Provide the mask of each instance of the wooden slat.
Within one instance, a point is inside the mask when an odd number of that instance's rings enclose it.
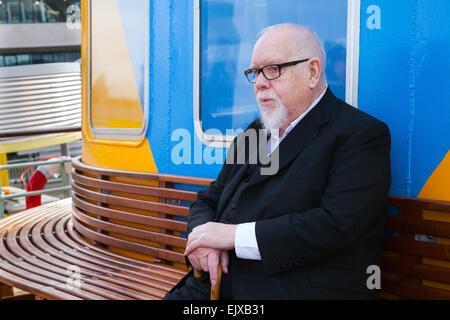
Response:
[[[187,242],[185,238],[144,230],[107,222],[93,218],[83,213],[74,207],[73,210],[73,216],[80,221],[87,225],[102,229],[103,230],[131,237],[165,244],[178,247],[185,247]]]
[[[101,254],[94,254],[80,245],[70,241],[62,226],[71,218],[69,209],[69,214],[61,214],[53,212],[38,217],[22,218],[22,220],[13,221],[9,224],[2,223],[2,232],[8,232],[7,238],[8,248],[14,251],[15,256],[8,256],[13,263],[19,263],[21,267],[33,272],[38,280],[43,276],[54,280],[44,280],[53,286],[57,286],[67,279],[66,267],[76,265],[80,267],[82,284],[82,290],[87,290],[110,299],[125,299],[129,297],[137,299],[161,299],[165,294],[186,272],[177,271],[171,267],[160,267],[146,268],[150,263],[134,263],[132,269],[120,267],[116,265],[130,265],[126,261],[131,259],[125,257],[111,264],[113,254],[109,256],[108,263],[102,263]],[[63,298],[68,296],[63,294],[55,296],[42,296],[46,299]],[[77,291],[77,296],[87,298],[100,298],[86,293],[81,295]],[[17,267],[8,265],[9,270],[15,271]],[[6,248],[2,248],[2,254],[9,254]],[[33,236],[32,241],[28,238],[31,232]],[[67,247],[71,242],[75,247]],[[89,257],[85,252],[92,253]],[[17,255],[21,260],[14,259]],[[27,276],[28,272],[22,273]],[[58,237],[54,235],[55,230]],[[65,238],[63,242],[58,241]],[[26,251],[22,250],[22,245]]]
[[[159,219],[168,220],[168,219],[173,220],[173,216],[164,214],[165,213],[159,213],[158,216]],[[159,246],[159,247],[163,249],[172,250],[172,247],[166,243],[160,241]],[[168,183],[163,181],[158,181],[158,188],[165,189],[167,189]],[[172,234],[172,231],[165,228],[160,228],[159,227],[158,232],[165,234]],[[167,199],[164,197],[159,197],[158,201],[161,203],[166,203]],[[172,264],[171,262],[163,261],[159,261],[162,263],[168,264]]]
[[[97,269],[102,269],[104,262],[105,263],[115,269],[115,277],[131,282],[134,282],[149,285],[149,286],[167,290],[177,283],[187,272],[182,270],[152,263],[145,263],[145,267],[138,264],[139,261],[128,259],[130,260],[123,260],[127,258],[102,249],[100,251],[96,250],[83,250],[84,246],[83,242],[73,242],[72,239],[67,236],[65,232],[60,232],[63,221],[60,221],[56,227],[58,238],[62,239],[64,243],[69,243],[71,248],[77,248],[77,250],[87,255],[92,257],[91,261],[98,265]],[[73,234],[73,228],[71,227],[71,223],[67,223],[67,229],[69,234]],[[79,247],[81,243],[83,247]]]
[[[122,279],[128,282],[128,285],[140,284],[159,289],[167,290],[177,283],[180,278],[187,272],[172,268],[168,268],[149,263],[142,264],[138,261],[129,259],[123,260],[127,258],[110,253],[105,257],[106,250],[101,250],[102,253],[96,252],[89,252],[92,250],[86,250],[67,236],[64,227],[72,218],[66,217],[58,221],[55,227],[57,237],[62,241],[57,244],[57,249],[84,261],[89,261],[93,266],[92,271],[105,270],[108,274],[113,275],[115,279],[111,279],[108,281],[114,281],[118,279]],[[49,238],[54,237],[53,233],[45,232],[45,238]],[[82,262],[81,266],[89,266]],[[72,229],[68,225],[67,230]],[[76,251],[71,250],[73,247]]]
[[[389,196],[389,205],[401,208],[416,208],[424,210],[429,210],[446,212],[450,212],[450,202],[430,200],[414,198],[410,198],[393,196]]]
[[[77,170],[84,172],[88,172],[93,174],[110,176],[117,177],[136,179],[149,180],[158,180],[158,175],[153,173],[134,172],[119,170],[121,171],[110,169],[90,166],[80,161],[80,157],[72,158],[72,167]]]
[[[115,209],[100,207],[87,202],[81,199],[74,195],[73,199],[73,203],[76,207],[96,215],[112,219],[120,220],[133,223],[140,224],[147,226],[163,228],[181,232],[187,232],[187,222],[169,219],[162,219],[158,217],[155,217],[132,213]]]
[[[31,281],[39,286],[50,286],[60,291],[86,299],[100,299],[102,297],[80,289],[75,291],[74,289],[66,285],[67,277],[58,277],[58,275],[35,267],[26,261],[25,261],[10,253],[1,240],[0,245],[0,258],[4,260],[4,263],[7,267],[7,271],[28,281]],[[0,233],[2,239],[5,235],[7,230],[3,229]],[[8,234],[8,245],[11,246],[11,242],[12,241],[10,234]],[[27,288],[18,287],[28,292]]]
[[[381,292],[395,295],[405,299],[432,300],[450,300],[450,292],[440,289],[422,286],[415,284],[402,281],[386,278],[382,278],[381,283]]]
[[[73,193],[78,196],[92,200],[97,201],[128,208],[145,210],[153,212],[161,212],[177,216],[183,217],[187,217],[189,211],[189,207],[185,207],[174,205],[135,199],[132,199],[123,197],[108,195],[82,188],[73,183],[72,182],[72,187]]]
[[[37,283],[32,280],[28,280],[20,275],[16,275],[13,273],[6,271],[9,267],[8,263],[0,259],[0,279],[5,283],[11,286],[23,289],[23,290],[28,292],[32,292],[37,295],[49,300],[59,299],[72,300],[80,300],[80,298],[76,296],[68,294],[55,288],[48,285],[42,285]]]
[[[73,227],[72,218],[67,223],[67,231],[70,236],[78,245],[73,246],[80,248],[79,246],[89,249],[91,255],[101,258],[104,261],[109,261],[109,259],[113,258],[116,264],[122,265],[124,260],[128,264],[135,265],[134,269],[141,274],[157,275],[161,278],[167,278],[168,282],[166,283],[175,284],[183,276],[186,274],[186,270],[181,270],[173,267],[132,259],[123,255],[119,255],[111,251],[93,245],[86,241]]]
[[[120,295],[105,288],[101,289],[101,284],[99,287],[100,280],[94,279],[96,280],[89,279],[84,276],[80,278],[80,287],[77,289],[70,289],[67,284],[68,275],[67,271],[67,267],[72,266],[68,264],[66,268],[57,267],[54,262],[50,264],[39,260],[38,255],[31,255],[22,250],[17,242],[16,242],[18,230],[17,229],[8,234],[8,245],[14,253],[18,255],[22,260],[20,266],[40,276],[50,279],[59,283],[67,289],[69,293],[74,293],[85,299],[102,299],[106,298],[111,299],[127,299],[127,296]],[[27,248],[30,252],[37,253],[35,249],[28,246]],[[52,258],[53,262],[56,259]]]
[[[72,220],[73,224],[76,230],[88,238],[114,247],[123,249],[135,252],[144,254],[149,256],[153,256],[157,258],[164,259],[183,264],[185,263],[185,259],[183,254],[172,251],[157,248],[112,237],[97,233],[85,227],[80,223],[76,220]]]
[[[3,259],[0,262],[0,281],[17,287],[46,299],[75,299],[79,298],[90,299],[100,299],[104,297],[110,299],[161,299],[170,288],[177,283],[187,272],[168,266],[159,266],[146,262],[142,262],[118,255],[87,243],[78,236],[70,238],[76,234],[72,226],[66,226],[71,219],[70,202],[65,201],[66,205],[62,213],[60,205],[42,213],[43,206],[37,209],[42,212],[38,215],[25,215],[29,212],[18,214],[13,218],[0,221],[0,236],[6,240],[1,243],[0,253],[3,258],[8,258],[9,262]],[[81,274],[81,287],[74,293],[66,286],[67,266],[78,266]],[[41,293],[41,287],[44,282],[46,286],[51,286],[50,290],[46,289]],[[162,257],[167,253],[161,252]],[[48,294],[48,290],[54,294]],[[67,294],[69,292],[76,295]]]
[[[18,294],[20,295],[5,297],[7,298],[3,298],[0,300],[10,301],[21,300],[19,301],[28,300],[36,300],[36,296],[32,294]]]
[[[90,264],[85,261],[78,261],[65,254],[64,250],[56,250],[50,246],[50,242],[53,246],[58,247],[57,243],[51,241],[47,243],[41,238],[46,233],[41,229],[45,226],[47,227],[53,223],[69,215],[65,214],[48,219],[44,219],[28,224],[20,230],[20,236],[19,240],[20,244],[16,243],[18,236],[18,229],[11,230],[8,236],[8,244],[11,249],[23,259],[29,263],[37,266],[41,269],[54,274],[53,277],[65,284],[68,276],[67,271],[69,267],[79,266],[82,278],[81,288],[88,291],[109,299],[128,299],[130,297],[120,294],[120,290],[113,291],[109,290],[110,286],[101,279],[101,274],[95,271],[90,273],[85,269]],[[29,236],[31,232],[33,235],[33,242],[30,241]],[[46,231],[52,233],[52,229]],[[39,249],[34,246],[35,243]],[[27,250],[28,254],[24,250]]]
[[[385,236],[383,240],[383,249],[385,250],[397,252],[402,253],[409,255],[422,257],[426,257],[443,260],[450,261],[450,246],[442,244],[430,243],[419,241],[404,239],[400,239],[393,237]]]
[[[208,186],[215,180],[213,179],[191,177],[176,175],[163,174],[159,174],[158,176],[158,180],[162,181],[175,183],[186,184],[204,186]]]
[[[126,171],[122,171],[96,167],[90,166],[85,164],[80,161],[80,157],[78,157],[73,159],[72,165],[75,169],[83,172],[87,172],[96,174],[101,175],[106,175],[116,177],[120,177],[133,179],[148,180],[155,180],[178,183],[185,184],[189,184],[203,186],[208,186],[214,179],[203,178],[182,176],[180,175],[173,175],[161,174],[138,172]]]
[[[113,191],[139,195],[148,196],[160,197],[179,200],[192,202],[196,200],[197,193],[193,191],[181,190],[177,190],[173,189],[139,185],[126,183],[114,182],[96,179],[81,175],[75,172],[72,175],[73,180],[78,183],[86,186],[110,190]]]
[[[382,258],[381,270],[385,272],[401,274],[421,279],[450,284],[450,269],[441,267],[422,264],[416,264],[406,263],[400,259],[384,256]]]
[[[410,218],[395,216],[388,216],[386,220],[386,229],[388,230],[407,233],[415,234],[430,235],[440,237],[445,237],[450,238],[450,227],[449,223],[419,219]]]
[[[87,253],[76,245],[72,247],[64,245],[68,240],[67,237],[65,242],[57,242],[52,232],[44,231],[44,238],[53,243],[57,250],[64,252],[68,255],[80,260],[79,265],[87,267],[92,267],[93,272],[100,269],[119,278],[137,283],[153,285],[153,281],[157,280],[160,284],[164,284],[164,288],[168,289],[167,285],[171,286],[175,284],[180,277],[175,270],[171,269],[163,268],[148,264],[151,268],[144,268],[134,263],[132,265],[128,263],[124,264],[121,257],[112,261],[109,259],[104,259],[97,254]],[[67,216],[57,222],[56,226],[50,228],[50,225],[57,221],[50,222],[45,228],[55,229],[61,240],[65,236],[65,232],[61,232],[62,225],[65,225],[68,221],[73,219],[69,216]],[[149,270],[158,270],[158,273],[154,272],[149,272]],[[72,250],[73,248],[77,250]]]
[[[147,299],[152,300],[162,297],[168,288],[157,288],[157,286],[149,286],[144,282],[139,283],[141,276],[133,276],[131,273],[127,275],[127,279],[120,277],[119,271],[120,267],[116,267],[111,264],[106,264],[97,258],[88,258],[86,255],[75,248],[68,247],[58,240],[53,233],[56,225],[62,219],[53,219],[44,226],[44,240],[49,244],[53,246],[61,253],[66,256],[70,256],[70,258],[81,270],[86,266],[91,266],[95,264],[95,268],[102,266],[100,273],[92,268],[94,275],[87,278],[86,282],[94,284],[97,288],[101,288],[100,294],[104,294],[108,293],[113,296],[113,299]],[[71,218],[68,216],[63,219]],[[48,246],[46,251],[49,251]]]
[[[0,283],[0,299],[5,299],[3,298],[9,297],[13,295],[13,288],[4,284]]]

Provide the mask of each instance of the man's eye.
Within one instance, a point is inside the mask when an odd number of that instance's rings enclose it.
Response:
[[[270,67],[265,67],[264,69],[264,73],[269,77],[274,77],[278,76],[278,68],[275,66],[268,66]]]

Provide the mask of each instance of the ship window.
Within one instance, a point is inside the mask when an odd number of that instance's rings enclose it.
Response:
[[[345,100],[346,74],[347,10],[347,0],[283,0],[255,0],[251,1],[229,0],[196,0],[195,15],[194,56],[198,61],[194,63],[196,77],[194,81],[194,112],[196,123],[196,132],[204,143],[208,144],[206,136],[217,142],[221,137],[206,135],[209,130],[223,133],[222,138],[229,141],[233,137],[227,137],[225,133],[245,128],[258,117],[258,107],[254,98],[252,85],[248,83],[243,72],[250,66],[252,49],[258,32],[268,26],[281,23],[292,22],[308,26],[317,33],[327,54],[326,74],[329,86],[337,97]]]
[[[91,0],[89,4],[89,35],[90,39],[89,58],[89,123],[92,135],[97,138],[103,138],[123,140],[139,140],[144,137],[148,122],[148,65],[149,53],[148,48],[149,4],[146,0],[146,10],[142,10],[142,1],[110,0]]]

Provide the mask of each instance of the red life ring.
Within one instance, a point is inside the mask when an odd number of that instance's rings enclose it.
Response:
[[[27,191],[35,191],[44,189],[48,179],[47,178],[45,174],[39,170],[42,167],[38,167],[33,174],[27,186]],[[42,205],[41,204],[41,195],[36,195],[32,196],[27,196],[26,199],[26,209],[28,209]]]
[[[25,171],[21,177],[26,187],[26,191],[34,191],[43,190],[49,178],[55,174],[60,171],[60,164],[49,164],[51,165],[40,166],[37,168],[31,177],[27,185],[23,179],[23,175],[27,172]],[[41,205],[41,195],[36,195],[32,196],[26,196],[26,209],[34,208]],[[70,171],[70,164],[65,163],[65,167],[66,173]],[[41,161],[46,160],[50,158],[61,158],[53,156],[42,159]]]

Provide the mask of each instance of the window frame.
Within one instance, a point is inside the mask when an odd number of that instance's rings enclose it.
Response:
[[[146,0],[146,43],[145,49],[144,82],[144,92],[143,119],[141,128],[136,129],[130,128],[95,128],[92,123],[91,114],[92,101],[91,90],[91,68],[92,62],[91,58],[92,42],[92,37],[91,33],[92,29],[92,8],[91,4],[93,0],[87,0],[88,11],[87,15],[88,21],[88,35],[87,74],[87,93],[88,123],[90,132],[93,138],[98,139],[105,139],[127,141],[139,141],[144,139],[146,134],[149,123],[149,86],[150,40],[150,0]]]
[[[236,136],[234,135],[214,135],[208,134],[203,130],[201,118],[201,24],[201,0],[194,0],[194,26],[193,30],[194,34],[193,53],[193,112],[194,130],[198,138],[204,145],[215,148],[227,148]],[[346,102],[358,108],[358,85],[359,63],[360,10],[361,0],[347,0],[347,27],[346,70]]]

